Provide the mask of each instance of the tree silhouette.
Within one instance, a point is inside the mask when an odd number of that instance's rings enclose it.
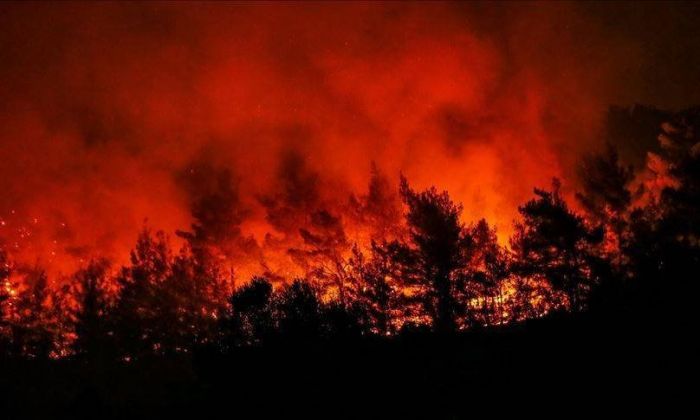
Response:
[[[584,156],[578,168],[580,191],[576,194],[576,198],[583,208],[590,224],[597,224],[604,228],[604,240],[600,247],[601,257],[605,258],[611,271],[601,277],[590,297],[590,303],[595,310],[613,311],[622,304],[621,299],[627,280],[625,254],[621,251],[629,225],[633,196],[630,189],[634,176],[633,168],[621,165],[617,150],[608,142],[603,151]]]
[[[298,279],[286,286],[275,295],[274,312],[278,325],[278,332],[280,340],[287,343],[302,342],[307,342],[316,340],[321,336],[323,328],[322,319],[322,305],[313,286],[305,280]]]
[[[10,300],[11,308],[11,313],[9,318],[11,334],[11,350],[12,354],[33,358],[45,359],[49,357],[54,349],[54,344],[58,342],[58,316],[55,295],[48,283],[48,279],[44,270],[39,267],[34,267],[27,270],[22,281],[22,286]]]
[[[480,313],[469,313],[471,319],[464,320],[466,325],[486,325],[505,322],[504,315],[505,310],[504,305],[504,284],[510,275],[510,257],[507,251],[497,243],[496,229],[490,227],[486,221],[482,219],[468,228],[468,235],[470,239],[469,250],[469,258],[466,270],[460,278],[459,289],[461,300],[467,304],[471,301],[478,301],[481,307]]]
[[[335,295],[342,305],[348,304],[354,293],[349,272],[348,262],[344,255],[352,248],[346,237],[341,218],[333,215],[327,211],[321,210],[311,214],[309,227],[299,229],[299,233],[304,243],[304,247],[288,249],[288,253],[297,264],[305,270],[307,280],[315,283],[322,292]]]
[[[163,318],[162,303],[166,297],[161,294],[161,286],[170,274],[172,255],[164,234],[160,232],[153,236],[150,230],[144,228],[138,238],[135,249],[131,253],[131,264],[123,268],[117,279],[120,289],[119,296],[114,313],[115,333],[118,345],[125,358],[131,359],[154,353],[159,353],[163,351],[163,341],[167,339],[169,320]]]
[[[273,290],[272,285],[267,279],[260,277],[254,277],[249,283],[237,289],[231,296],[230,301],[231,311],[225,322],[225,327],[227,331],[229,345],[258,345],[266,343],[274,332],[273,305]]]
[[[584,157],[578,169],[581,186],[581,192],[577,193],[576,197],[593,220],[601,223],[612,222],[621,217],[631,203],[632,196],[629,190],[629,185],[633,178],[633,167],[624,167],[620,163],[617,151],[609,142],[603,152],[589,155]]]
[[[394,333],[394,319],[400,305],[400,294],[397,288],[398,268],[387,243],[379,244],[372,242],[368,257],[357,246],[353,248],[352,256],[349,261],[354,282],[357,286],[356,304],[364,311],[371,325],[369,329],[380,335],[389,335]]]
[[[110,343],[108,319],[109,314],[108,277],[109,262],[104,259],[90,261],[87,267],[80,270],[74,275],[73,284],[76,289],[73,293],[73,298],[77,301],[78,307],[73,316],[73,321],[76,338],[72,345],[74,353],[79,356],[95,359],[103,356],[108,347],[115,343]]]
[[[221,275],[217,265],[208,260],[203,264],[187,245],[174,258],[165,236],[161,231],[153,235],[145,228],[138,238],[136,246],[131,255],[131,264],[123,268],[117,280],[121,288],[114,313],[115,334],[126,357],[132,358],[140,355],[188,352],[196,345],[216,342],[218,338],[218,318],[224,314],[226,307],[226,298],[230,293],[227,280]]]
[[[632,166],[626,167],[620,163],[617,151],[609,142],[603,152],[589,155],[584,157],[578,169],[581,187],[581,191],[575,195],[587,213],[591,222],[602,224],[606,227],[606,231],[614,234],[615,246],[625,227],[624,223],[626,214],[632,202],[632,195],[629,188],[634,176]]]
[[[418,285],[422,290],[421,297],[423,305],[432,320],[435,330],[441,333],[449,333],[456,330],[456,319],[461,309],[455,296],[455,291],[460,271],[465,268],[468,261],[467,248],[471,240],[460,220],[462,207],[452,202],[447,192],[438,192],[434,187],[422,192],[416,192],[410,188],[406,179],[402,176],[400,187],[401,196],[407,207],[406,219],[410,241],[408,248],[398,253],[405,264],[414,266],[417,270],[411,275],[406,275],[403,279],[409,286]]]
[[[227,304],[226,297],[230,295],[230,281],[220,271],[217,264],[203,265],[188,248],[184,247],[172,262],[170,274],[160,288],[159,294],[164,297],[161,310],[166,313],[170,320],[170,325],[176,336],[170,347],[175,351],[189,351],[193,345],[212,343],[218,340],[217,326],[219,318],[225,314]]]
[[[650,319],[662,322],[691,323],[699,317],[693,310],[695,297],[700,292],[700,288],[694,274],[700,270],[700,247],[697,239],[700,235],[700,217],[697,210],[700,205],[700,139],[697,129],[700,125],[700,110],[692,109],[679,113],[660,126],[662,130],[659,136],[660,152],[655,155],[650,154],[650,173],[648,183],[651,187],[662,186],[648,205],[633,212],[630,218],[630,228],[623,245],[623,251],[627,261],[628,274],[633,278],[628,295],[633,297],[632,305],[641,313],[646,313]]]
[[[583,308],[586,296],[597,279],[595,246],[602,242],[602,229],[589,229],[582,218],[571,211],[560,194],[560,182],[554,179],[552,192],[535,189],[536,197],[519,208],[523,221],[516,224],[516,232],[511,243],[517,259],[517,268],[520,275],[527,277],[542,277],[556,291],[564,293],[572,310],[579,310]]]

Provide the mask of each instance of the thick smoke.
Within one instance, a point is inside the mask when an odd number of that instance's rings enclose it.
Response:
[[[354,218],[352,197],[372,197],[372,161],[393,185],[402,171],[417,188],[436,185],[464,204],[466,218],[487,218],[507,236],[518,205],[530,195],[532,186],[547,185],[551,176],[569,177],[579,154],[595,147],[607,105],[619,98],[624,71],[640,59],[636,46],[612,33],[577,5],[383,4],[73,4],[6,4],[0,7],[0,152],[1,236],[14,253],[65,272],[96,254],[123,259],[144,223],[171,233],[179,229],[213,240],[224,240],[238,244],[221,252],[270,268],[265,249],[302,248],[319,239],[319,228],[346,239],[351,233],[338,231],[341,222]]]

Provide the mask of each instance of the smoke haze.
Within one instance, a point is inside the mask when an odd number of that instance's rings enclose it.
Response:
[[[123,261],[145,221],[149,226],[172,233],[198,220],[206,232],[220,232],[254,261],[277,241],[286,247],[306,224],[314,224],[314,212],[326,209],[343,216],[350,196],[367,196],[373,162],[392,184],[402,172],[417,189],[435,185],[463,203],[467,222],[485,216],[507,237],[519,204],[529,197],[533,186],[547,186],[554,175],[570,183],[579,155],[600,145],[606,110],[610,104],[647,101],[674,108],[688,104],[668,101],[667,91],[698,72],[698,58],[686,58],[682,70],[649,68],[659,54],[673,58],[700,44],[695,31],[682,22],[667,32],[682,41],[647,43],[641,29],[655,11],[631,13],[631,5],[598,6],[563,3],[531,4],[166,4],[71,3],[67,4],[3,4],[0,8],[0,192],[0,237],[28,263],[37,261],[65,272],[96,253]],[[678,5],[658,15],[660,20],[697,15],[697,8]],[[206,213],[201,207],[207,200],[219,203],[229,217]],[[630,23],[610,25],[606,7]],[[700,91],[689,91],[687,101],[699,99]]]

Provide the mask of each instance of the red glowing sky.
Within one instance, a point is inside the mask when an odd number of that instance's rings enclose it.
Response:
[[[571,179],[573,164],[582,153],[598,146],[605,109],[613,103],[647,102],[676,108],[700,98],[698,88],[678,94],[677,88],[700,67],[699,59],[685,56],[700,40],[687,36],[696,7],[651,5],[637,9],[629,5],[547,4],[177,4],[161,3],[33,4],[0,5],[0,125],[0,192],[0,236],[27,259],[68,268],[80,260],[100,253],[123,259],[144,223],[170,232],[190,225],[189,195],[176,179],[196,162],[231,169],[239,183],[242,204],[248,216],[243,228],[259,239],[275,229],[267,224],[258,198],[279,188],[280,158],[292,153],[301,158],[310,172],[317,172],[323,201],[337,204],[366,190],[372,160],[395,181],[402,171],[416,187],[439,186],[464,204],[466,221],[486,216],[507,237],[519,204],[529,197],[533,186],[547,186],[553,175]],[[649,67],[661,58],[683,56],[682,68]],[[612,25],[613,15],[623,20]]]

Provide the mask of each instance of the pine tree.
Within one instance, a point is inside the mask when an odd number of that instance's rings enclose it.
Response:
[[[73,281],[74,290],[72,294],[79,306],[73,315],[73,325],[76,336],[73,346],[73,350],[76,355],[89,358],[91,360],[104,356],[114,344],[110,342],[108,319],[109,315],[108,272],[110,263],[104,259],[90,261],[86,267],[80,270],[74,275]]]
[[[593,285],[598,281],[596,248],[603,240],[602,230],[588,228],[583,219],[571,211],[561,196],[559,180],[554,179],[552,192],[535,189],[536,197],[519,208],[523,221],[516,224],[516,232],[512,241],[512,247],[516,255],[519,274],[523,276],[541,278],[546,281],[553,291],[562,293],[566,296],[569,307],[573,310],[581,310],[584,306],[585,298]]]
[[[401,196],[407,208],[406,219],[410,240],[408,246],[396,253],[405,265],[412,266],[412,275],[406,272],[402,279],[410,286],[418,286],[421,303],[432,320],[434,329],[440,333],[449,333],[455,331],[457,326],[456,318],[464,309],[456,298],[456,290],[460,271],[464,269],[468,262],[467,248],[471,239],[460,220],[462,207],[452,202],[447,192],[438,192],[434,187],[422,192],[416,192],[410,188],[406,179],[402,177],[400,187]]]

